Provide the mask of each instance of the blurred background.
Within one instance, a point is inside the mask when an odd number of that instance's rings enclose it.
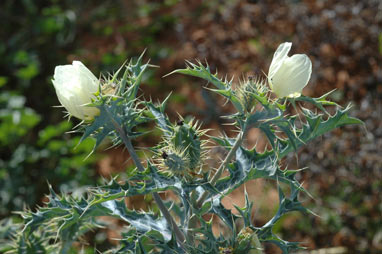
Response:
[[[221,100],[200,88],[206,84],[200,80],[178,75],[161,78],[166,74],[185,65],[184,60],[207,60],[212,70],[218,70],[221,76],[235,77],[235,81],[250,75],[264,76],[272,59],[273,53],[279,44],[285,41],[293,41],[292,54],[305,52],[313,61],[313,73],[309,84],[304,90],[304,94],[316,97],[335,89],[329,98],[344,106],[351,102],[353,106],[352,115],[364,121],[366,126],[351,126],[339,129],[307,145],[299,154],[298,160],[293,153],[287,159],[288,168],[309,168],[298,175],[314,199],[306,197],[305,204],[319,216],[307,216],[295,213],[283,218],[275,230],[284,239],[300,242],[310,250],[340,246],[346,248],[349,253],[382,253],[382,3],[378,0],[325,1],[321,0],[290,1],[232,0],[186,1],[170,0],[156,1],[134,0],[103,1],[51,0],[1,0],[0,7],[0,218],[17,217],[11,212],[43,205],[44,195],[48,193],[48,181],[57,191],[81,193],[85,187],[101,184],[101,178],[123,173],[129,165],[128,154],[119,149],[107,150],[101,149],[85,160],[93,145],[92,140],[88,140],[77,147],[79,135],[67,133],[78,121],[63,119],[62,109],[52,107],[59,104],[51,80],[56,65],[70,64],[74,60],[80,60],[95,74],[116,70],[128,58],[140,55],[146,48],[145,59],[161,67],[148,70],[141,89],[146,98],[162,99],[173,91],[167,112],[173,120],[177,118],[176,111],[184,116],[193,115],[203,121],[203,127],[222,131],[220,116],[231,110],[227,107],[215,106]],[[277,209],[277,193],[273,183],[257,182],[247,186],[255,208],[255,225],[263,225]],[[152,137],[144,137],[136,141],[136,146],[147,147],[155,143]],[[114,232],[103,232],[92,240],[113,243],[107,240]],[[266,245],[267,253],[281,253],[277,249]],[[258,139],[256,132],[249,134],[248,140]],[[243,195],[241,189],[231,195]],[[7,233],[0,230],[0,236],[6,237]],[[130,202],[143,202],[137,199]]]

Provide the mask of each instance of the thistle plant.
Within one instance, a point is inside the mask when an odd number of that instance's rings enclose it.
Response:
[[[295,211],[314,215],[300,202],[300,193],[308,193],[296,178],[300,169],[283,169],[280,162],[288,153],[297,153],[298,149],[312,140],[338,127],[350,124],[361,124],[360,120],[349,116],[350,106],[344,108],[326,99],[329,93],[315,99],[300,94],[310,79],[312,63],[307,55],[287,56],[292,43],[285,43],[280,45],[274,55],[267,78],[251,77],[233,85],[233,80],[221,79],[217,73],[212,73],[207,64],[187,62],[186,68],[173,71],[170,75],[180,74],[198,77],[209,83],[208,91],[222,96],[232,105],[236,112],[225,116],[233,125],[235,136],[224,134],[212,137],[198,120],[184,116],[170,120],[165,111],[170,95],[160,103],[155,103],[138,94],[142,78],[150,63],[143,63],[143,55],[126,63],[113,74],[97,79],[80,61],[68,66],[57,66],[53,82],[60,101],[70,115],[83,120],[76,130],[82,132],[82,139],[95,138],[95,150],[105,138],[110,138],[114,145],[124,145],[135,165],[134,170],[127,170],[124,182],[115,177],[103,185],[89,188],[86,195],[81,198],[76,198],[67,193],[56,194],[50,186],[49,202],[35,211],[25,211],[21,213],[24,223],[22,230],[14,235],[14,241],[7,253],[75,253],[81,238],[87,231],[103,226],[99,216],[113,217],[127,223],[121,231],[118,245],[103,253],[164,253],[257,254],[264,253],[262,243],[274,243],[285,253],[290,253],[301,248],[300,244],[279,238],[273,231],[273,227],[285,214]],[[247,181],[260,178],[273,180],[277,185],[279,196],[278,209],[272,218],[262,226],[255,225],[250,198],[244,191],[245,206],[228,209],[222,204],[222,199]],[[148,149],[151,153],[147,158],[139,158],[132,141],[147,133],[139,132],[141,126],[153,120],[163,135],[157,145]],[[137,195],[152,196],[155,203],[149,210],[142,211],[130,210],[123,199]],[[256,146],[249,148],[245,141],[248,131],[253,128],[261,130],[269,144],[263,153]],[[212,167],[208,159],[213,146],[222,147],[226,152],[217,168]],[[218,218],[224,225],[224,230],[218,234],[212,230],[216,220],[207,218]],[[162,199],[158,193],[165,191],[174,193],[178,199],[170,200]],[[335,113],[329,114],[326,107],[335,108]],[[290,108],[295,109],[296,115],[290,115]]]

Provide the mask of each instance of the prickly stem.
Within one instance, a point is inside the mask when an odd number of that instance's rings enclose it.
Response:
[[[236,151],[240,146],[242,143],[244,136],[245,133],[242,130],[238,135],[235,142],[233,146],[220,166],[216,172],[211,179],[210,182],[212,186],[215,185],[215,184],[220,177],[221,175],[224,171],[227,165],[230,161],[236,152]],[[205,191],[198,200],[196,205],[197,205],[198,208],[200,208],[207,197],[209,192]]]

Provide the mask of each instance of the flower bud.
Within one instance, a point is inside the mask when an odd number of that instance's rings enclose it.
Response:
[[[312,65],[311,61],[307,55],[303,54],[296,54],[291,57],[288,57],[288,53],[291,49],[292,43],[286,42],[280,45],[275,52],[269,69],[268,76],[268,81],[272,90],[278,98],[287,97],[297,97],[301,95],[302,90],[307,84],[310,78],[312,70]]]
[[[252,111],[256,104],[256,100],[254,95],[252,94],[262,94],[266,92],[266,85],[264,80],[251,76],[245,81],[240,83],[236,90],[237,96],[239,101],[246,112],[252,112]]]
[[[72,65],[67,65],[57,66],[55,69],[54,76],[52,81],[55,88],[58,99],[62,105],[65,107],[69,114],[83,120],[90,120],[100,113],[96,107],[84,106],[87,104],[91,103],[91,99],[96,97],[94,94],[99,90],[99,82],[95,75],[79,61],[73,61]]]

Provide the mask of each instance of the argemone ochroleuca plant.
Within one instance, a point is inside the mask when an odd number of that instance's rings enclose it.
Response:
[[[292,45],[293,44],[289,42],[285,42],[280,45],[279,46],[274,54],[269,70],[268,75],[268,80],[271,90],[275,93],[277,97],[281,98],[286,97],[297,97],[301,95],[302,90],[307,84],[310,78],[312,70],[312,65],[311,61],[307,55],[303,54],[296,54],[290,57],[288,55]]]
[[[82,120],[89,120],[94,119],[95,116],[99,114],[98,108],[86,106],[88,104],[95,98],[94,94],[99,90],[99,82],[95,75],[84,65],[79,61],[73,61],[72,65],[67,65],[57,66],[55,69],[54,76],[52,81],[55,88],[58,99],[62,105],[66,108],[67,112],[71,115]]]
[[[211,91],[225,97],[235,111],[222,116],[233,125],[220,136],[213,136],[191,115],[170,119],[165,111],[170,96],[160,103],[154,103],[138,93],[142,78],[149,65],[143,63],[142,56],[127,63],[108,79],[99,80],[84,66],[79,62],[56,68],[53,82],[60,101],[70,114],[84,120],[78,128],[83,132],[82,140],[92,136],[95,140],[95,148],[108,136],[115,145],[125,145],[136,168],[129,167],[121,180],[116,177],[103,185],[89,188],[83,198],[76,198],[70,194],[57,195],[51,187],[48,204],[33,211],[23,212],[24,228],[15,239],[10,253],[35,253],[60,254],[79,253],[80,248],[87,248],[86,253],[99,252],[93,247],[85,247],[80,240],[88,231],[105,224],[98,218],[107,216],[116,218],[125,223],[114,232],[120,236],[117,247],[106,250],[102,254],[141,254],[145,253],[176,254],[263,254],[263,243],[274,243],[286,254],[299,249],[299,244],[281,239],[274,231],[274,227],[284,215],[295,211],[311,213],[300,201],[300,193],[308,193],[295,176],[301,170],[282,167],[281,161],[290,153],[295,152],[310,141],[340,126],[361,123],[348,115],[349,107],[343,109],[335,103],[326,100],[328,93],[318,98],[305,97],[299,93],[307,83],[311,73],[311,62],[306,55],[287,56],[292,43],[284,43],[277,49],[269,71],[269,82],[274,93],[281,98],[274,100],[265,81],[258,77],[245,79],[238,84],[233,84],[233,80],[222,79],[215,73],[211,73],[208,65],[188,63],[188,67],[171,72],[203,78],[212,85]],[[221,199],[249,181],[261,178],[276,182],[279,195],[277,210],[269,221],[261,225],[255,223],[252,198],[256,205],[256,198],[243,193],[245,207],[226,208]],[[141,159],[136,152],[133,141],[143,135],[154,132],[148,131],[149,121],[154,121],[161,134],[157,136],[157,144],[144,150],[151,155]],[[156,202],[149,204],[150,208],[144,211],[133,210],[126,206],[125,198],[143,194]],[[246,144],[246,137],[250,129],[256,129],[263,133],[268,143],[266,150]],[[205,145],[213,143],[223,151],[218,159],[212,163],[212,154],[217,151]],[[163,202],[158,192],[172,192],[177,198]],[[213,230],[215,221],[215,217],[221,222],[219,235]],[[299,107],[296,111],[303,116],[290,115],[290,106]],[[336,113],[331,115],[325,110],[325,106],[336,107]],[[310,108],[303,108],[304,104],[310,104]]]

